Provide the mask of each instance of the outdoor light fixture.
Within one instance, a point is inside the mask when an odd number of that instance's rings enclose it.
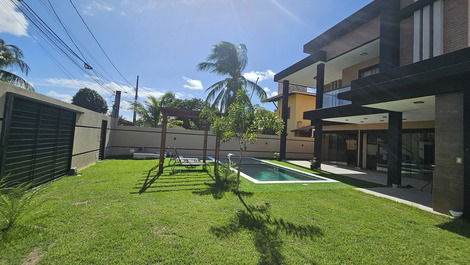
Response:
[[[412,103],[416,104],[423,104],[426,102],[422,101],[417,101]]]
[[[359,55],[364,56],[370,55],[366,52],[364,52]]]

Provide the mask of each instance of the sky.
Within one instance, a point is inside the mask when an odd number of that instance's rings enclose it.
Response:
[[[79,53],[53,13],[52,6],[83,54],[82,58],[95,69],[96,73],[73,64],[68,58],[61,54],[45,40],[34,25],[8,0],[0,0],[0,38],[21,48],[31,71],[27,76],[11,69],[34,85],[36,92],[69,102],[74,94],[81,88],[89,87],[98,91],[111,107],[114,99],[113,90],[122,90],[121,114],[131,120],[130,104],[133,100],[136,76],[140,75],[139,90],[139,101],[144,102],[147,96],[160,96],[166,92],[173,92],[177,97],[187,99],[195,97],[205,99],[207,95],[205,89],[225,78],[212,73],[198,71],[196,65],[205,60],[214,44],[224,41],[246,45],[248,49],[248,63],[243,76],[254,81],[259,77],[259,84],[271,97],[277,93],[277,85],[273,79],[274,75],[308,55],[303,53],[303,45],[370,2],[370,0],[159,0],[72,0],[118,71],[115,70],[87,30],[74,10],[69,0],[24,0],[75,53]],[[264,107],[271,110],[275,108],[272,103],[263,103]],[[96,83],[97,79],[102,81],[102,87]]]

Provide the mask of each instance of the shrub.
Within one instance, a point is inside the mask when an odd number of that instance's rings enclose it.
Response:
[[[24,221],[32,217],[37,213],[35,208],[32,203],[35,196],[40,192],[41,188],[32,188],[32,183],[25,183],[19,184],[8,181],[8,176],[0,176],[0,230],[5,237],[10,230],[17,226]]]

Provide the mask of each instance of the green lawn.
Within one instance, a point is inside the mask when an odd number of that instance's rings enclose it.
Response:
[[[189,172],[172,175],[165,173],[143,193],[139,194],[149,169],[155,165],[157,161],[108,160],[80,172],[83,176],[67,177],[46,185],[45,190],[36,200],[43,201],[40,208],[46,214],[27,227],[19,227],[10,234],[9,238],[0,243],[0,264],[21,264],[26,260],[32,264],[91,264],[451,264],[467,264],[470,260],[470,224],[429,213],[387,200],[364,194],[352,189],[356,186],[368,187],[368,183],[352,181],[344,177],[324,174],[328,177],[344,181],[337,183],[256,185],[246,181],[242,182],[240,196],[214,187],[212,179],[205,173]]]

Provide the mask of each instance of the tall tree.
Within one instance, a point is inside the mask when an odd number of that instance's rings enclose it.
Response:
[[[257,105],[253,106],[249,99],[247,90],[244,89],[237,92],[235,101],[229,106],[225,115],[216,115],[213,109],[205,110],[202,114],[211,124],[211,128],[218,138],[225,142],[230,140],[233,138],[237,139],[239,144],[239,160],[237,166],[237,191],[239,186],[240,180],[241,169],[244,153],[247,149],[247,144],[256,142],[258,134],[268,130],[273,131],[275,134],[280,135],[283,129],[283,121],[275,113],[267,111]],[[218,155],[216,155],[216,165],[218,162]],[[216,176],[219,174],[216,168],[215,170]]]
[[[4,40],[0,39],[0,80],[4,81],[23,88],[30,91],[34,91],[34,89],[31,84],[30,84],[22,78],[10,72],[5,70],[6,69],[16,68],[27,75],[28,75],[30,69],[28,65],[22,60],[23,56],[21,49],[14,45],[6,44]]]
[[[207,88],[206,92],[209,92],[206,100],[219,108],[221,112],[225,112],[232,103],[234,102],[237,92],[243,89],[249,89],[254,91],[260,99],[264,99],[267,97],[266,93],[258,84],[247,79],[243,76],[243,72],[245,69],[248,61],[247,52],[247,47],[243,44],[235,45],[229,42],[223,41],[213,46],[211,53],[207,58],[205,62],[200,63],[197,68],[201,71],[207,71],[227,77]]]
[[[165,107],[169,107],[173,106],[173,105],[176,100],[175,94],[168,92],[163,95],[162,97],[158,98],[151,96],[148,97],[145,105],[139,102],[133,104],[133,108],[134,108],[137,114],[139,114],[144,126],[155,127],[159,127],[161,120],[161,109]]]
[[[76,93],[72,99],[72,104],[100,113],[106,114],[108,110],[108,107],[106,102],[104,98],[100,95],[96,91],[89,88],[82,88]]]

